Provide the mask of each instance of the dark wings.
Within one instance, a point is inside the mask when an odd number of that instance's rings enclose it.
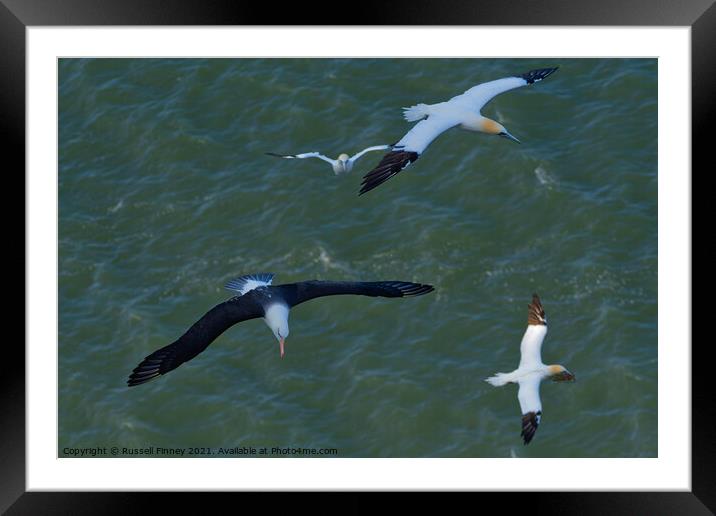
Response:
[[[532,302],[528,305],[528,325],[546,325],[546,319],[545,312],[541,304],[539,296],[535,293],[533,296]]]
[[[145,358],[133,371],[126,382],[130,386],[135,386],[149,381],[178,367],[183,363],[190,360],[203,351],[220,335],[230,327],[240,322],[255,318],[262,317],[264,313],[262,306],[251,296],[246,295],[233,298],[214,307],[195,323],[176,341],[154,352]]]
[[[362,282],[342,282],[313,280],[298,283],[282,285],[276,288],[281,290],[281,294],[290,307],[318,297],[337,295],[359,295],[375,297],[405,297],[422,295],[431,292],[435,289],[430,285],[398,281]]]

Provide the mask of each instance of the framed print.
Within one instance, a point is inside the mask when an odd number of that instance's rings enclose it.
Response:
[[[374,17],[361,12],[351,24],[283,25],[291,10],[272,20],[267,11],[211,10],[189,2],[172,12],[142,6],[142,18],[125,3],[87,10],[81,1],[51,10],[39,2],[4,2],[3,14],[5,131],[26,173],[26,348],[6,376],[4,462],[3,507],[20,514],[55,505],[75,514],[91,499],[92,510],[127,511],[138,491],[529,491],[545,503],[567,503],[583,512],[708,513],[716,505],[709,487],[713,460],[707,423],[714,410],[698,384],[708,377],[698,346],[691,346],[691,171],[713,103],[708,87],[716,10],[707,2],[653,9],[635,1],[618,9],[553,2],[548,10],[518,3],[487,8],[416,6]]]

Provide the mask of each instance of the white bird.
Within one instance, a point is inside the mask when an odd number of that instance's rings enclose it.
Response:
[[[330,163],[335,174],[338,175],[350,172],[358,159],[368,152],[373,151],[390,149],[391,145],[379,145],[369,147],[357,153],[351,157],[347,154],[343,153],[339,155],[337,159],[332,159],[318,152],[310,152],[293,155],[284,155],[268,152],[265,154],[277,157],[288,159],[294,159],[317,158]]]
[[[408,122],[420,121],[398,142],[392,146],[392,151],[383,157],[380,163],[363,178],[360,195],[377,187],[417,160],[434,139],[452,127],[458,126],[462,129],[500,136],[521,143],[499,123],[481,115],[480,110],[494,97],[504,92],[540,81],[556,71],[558,67],[533,70],[521,75],[499,79],[474,86],[462,94],[454,97],[447,101],[430,105],[422,103],[404,109],[404,117]]]
[[[521,407],[522,419],[522,435],[525,445],[531,441],[540,423],[542,411],[539,389],[541,381],[548,378],[554,381],[574,381],[576,377],[561,365],[546,365],[541,362],[541,346],[547,331],[547,323],[544,310],[537,294],[533,294],[532,302],[528,306],[528,327],[521,342],[521,358],[518,368],[510,373],[499,373],[484,380],[496,387],[511,383],[519,383],[518,399]]]

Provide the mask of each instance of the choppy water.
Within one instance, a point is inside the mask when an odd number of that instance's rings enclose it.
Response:
[[[59,68],[59,451],[67,447],[193,447],[276,446],[336,448],[340,457],[624,457],[657,456],[657,60],[595,59],[238,59],[62,59]],[[233,326],[198,357],[158,380],[129,389],[125,378],[144,356],[174,340],[211,307],[230,296],[221,286],[231,277],[264,270],[277,273],[275,284],[309,279],[402,280],[432,283],[437,292],[411,300],[341,297],[314,301],[293,309],[286,358],[280,361],[276,340],[260,319]],[[554,64],[561,69],[540,84],[506,93],[489,104],[483,112],[501,121],[523,144],[454,129],[435,141],[417,163],[377,189],[358,198],[360,179],[383,153],[367,154],[349,176],[336,177],[323,162],[278,160],[263,152],[353,152],[366,146],[397,141],[410,126],[402,120],[400,107],[445,100],[480,82]],[[520,441],[520,411],[514,384],[496,390],[482,379],[517,366],[531,292],[540,292],[551,325],[542,350],[545,363],[562,363],[578,376],[575,384],[542,383],[543,420],[533,442],[525,448]]]

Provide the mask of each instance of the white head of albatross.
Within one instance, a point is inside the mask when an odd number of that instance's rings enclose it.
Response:
[[[522,414],[522,435],[525,446],[532,440],[541,420],[542,410],[539,392],[540,384],[543,379],[550,379],[554,381],[574,381],[576,377],[562,365],[546,365],[541,362],[541,346],[547,331],[547,322],[544,310],[538,295],[534,293],[532,301],[528,306],[528,326],[521,342],[521,358],[518,368],[510,373],[499,373],[485,380],[493,386],[500,386],[510,383],[519,383],[518,397]]]
[[[274,334],[274,335],[279,342],[280,350],[280,357],[283,358],[285,353],[284,347],[285,345],[285,340],[289,334],[289,327],[288,322],[289,310],[288,306],[280,302],[267,307],[265,312],[264,321]]]
[[[384,150],[392,148],[388,145],[379,145],[366,148],[352,156],[352,157],[345,153],[341,153],[335,160],[328,157],[318,152],[310,152],[292,155],[284,155],[268,152],[265,154],[286,159],[294,159],[317,158],[322,160],[330,164],[335,174],[340,175],[350,172],[358,159],[368,152],[379,150]]]

